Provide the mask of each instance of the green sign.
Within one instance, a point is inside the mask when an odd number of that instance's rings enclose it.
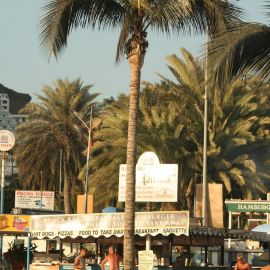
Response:
[[[270,201],[256,201],[252,202],[242,201],[225,201],[226,207],[228,211],[235,212],[270,212]]]

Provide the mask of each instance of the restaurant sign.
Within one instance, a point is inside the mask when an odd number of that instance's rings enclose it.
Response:
[[[16,190],[15,195],[15,207],[18,208],[35,209],[39,209],[54,210],[54,192],[52,191],[41,191],[21,190]]]
[[[5,214],[1,214],[0,217],[0,232],[27,232],[29,231],[30,223],[30,216],[24,215],[15,215]]]
[[[30,230],[32,237],[40,239],[45,238],[53,238],[57,237],[62,238],[70,237],[72,238],[81,237],[86,238],[90,236],[95,237],[103,236],[108,237],[113,235],[120,237],[124,235],[124,213],[100,213],[96,214],[84,214],[48,215],[42,215],[32,216],[31,223],[31,228]],[[189,235],[189,211],[164,211],[162,212],[138,212],[135,216],[135,234],[142,236],[149,234],[153,236],[158,234],[167,235],[173,234],[176,235]]]
[[[227,210],[231,212],[270,212],[270,201],[249,201],[241,200],[237,201],[233,200],[227,200],[225,202]]]
[[[145,165],[137,164],[136,169],[136,202],[176,202],[178,194],[177,192],[178,182],[178,164],[167,164],[149,165]],[[126,176],[127,168],[126,164],[121,164],[119,174],[119,184],[118,201],[125,202],[126,190]]]

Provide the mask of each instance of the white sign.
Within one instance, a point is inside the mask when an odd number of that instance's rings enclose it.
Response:
[[[158,165],[136,165],[136,202],[177,202],[178,186],[178,164],[160,164]],[[127,168],[126,164],[120,164],[119,180],[119,184],[118,201],[125,201],[126,189],[126,174]]]
[[[125,213],[96,213],[94,214],[76,214],[54,215],[35,215],[31,216],[30,232],[32,237],[40,239],[47,237],[51,239],[56,237],[63,238],[69,237],[74,238],[79,237],[86,238],[91,236],[97,238],[101,236],[109,237],[113,235],[121,238],[124,234],[124,221]],[[189,235],[189,211],[160,211],[158,212],[139,212],[135,213],[135,234],[142,236],[149,235],[155,236],[159,234],[166,236],[173,234],[178,236],[183,235]]]
[[[28,190],[30,191],[20,190],[16,190],[15,195],[15,208],[37,209],[52,210],[54,210],[54,192],[50,191],[34,191]]]
[[[15,138],[13,134],[13,133],[8,130],[0,130],[0,151],[8,151],[13,148],[13,147],[15,144]]]
[[[153,268],[153,251],[151,250],[142,250],[144,251],[139,251],[138,254],[139,263],[138,270],[152,270]]]
[[[160,161],[157,155],[153,152],[144,152],[139,158],[137,164],[140,165],[159,165],[160,163]]]

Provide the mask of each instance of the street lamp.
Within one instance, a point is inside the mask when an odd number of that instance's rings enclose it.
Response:
[[[202,196],[202,211],[203,225],[206,226],[208,225],[207,209],[208,197],[208,193],[207,172],[207,137],[208,117],[208,58],[207,60],[208,54],[208,48],[209,36],[207,33],[207,45],[206,50],[205,71],[205,82],[204,103],[204,126],[203,147],[203,169]]]
[[[87,213],[88,197],[88,179],[89,161],[90,152],[91,142],[92,124],[92,106],[91,109],[89,123],[89,128],[88,126],[82,119],[78,114],[77,112],[72,113],[83,123],[83,125],[87,128],[88,132],[88,139],[87,156],[86,170],[85,183],[85,192],[84,207],[84,211],[85,215]]]

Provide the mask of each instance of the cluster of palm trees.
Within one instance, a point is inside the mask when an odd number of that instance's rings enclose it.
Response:
[[[201,157],[202,149],[203,109],[201,96],[205,82],[204,69],[185,51],[186,63],[174,56],[170,58],[172,71],[178,81],[177,84],[165,79],[156,85],[146,84],[140,98],[141,71],[148,46],[147,31],[156,30],[168,34],[173,33],[192,32],[205,33],[211,38],[216,37],[215,41],[210,41],[208,48],[209,54],[207,72],[211,80],[210,93],[209,150],[209,180],[223,182],[227,193],[233,195],[235,185],[240,188],[243,196],[248,197],[264,190],[264,179],[268,178],[266,171],[268,154],[265,150],[268,137],[268,117],[267,94],[254,93],[255,89],[268,89],[263,81],[257,88],[257,80],[228,80],[224,83],[222,72],[226,69],[226,76],[238,74],[240,69],[249,66],[248,75],[260,70],[264,76],[268,71],[268,28],[264,26],[251,25],[253,32],[250,36],[249,25],[240,22],[241,10],[225,0],[51,0],[45,5],[41,23],[41,44],[47,53],[57,56],[66,45],[69,34],[78,27],[100,28],[121,28],[117,48],[116,61],[126,54],[131,70],[131,78],[129,98],[122,96],[108,104],[100,111],[104,122],[102,127],[96,134],[97,141],[92,150],[91,169],[95,192],[107,196],[109,201],[115,200],[116,184],[111,184],[116,178],[115,173],[119,163],[127,163],[126,201],[125,206],[124,266],[126,270],[132,269],[134,264],[134,223],[135,201],[135,167],[138,150],[153,149],[161,156],[163,163],[173,159],[183,165],[183,186],[190,194],[194,180],[194,173],[201,172],[202,162]],[[24,160],[20,155],[37,168],[36,172],[30,172],[22,165],[21,170],[31,183],[40,174],[40,179],[53,172],[58,150],[62,149],[66,189],[65,210],[71,211],[68,201],[71,186],[80,168],[81,148],[73,152],[73,147],[78,146],[83,137],[81,127],[72,115],[72,109],[83,115],[90,111],[81,109],[73,92],[70,97],[76,105],[64,107],[66,92],[62,96],[57,85],[55,91],[63,98],[63,104],[59,101],[59,112],[53,112],[52,106],[58,102],[51,103],[54,93],[48,89],[44,91],[45,97],[41,97],[42,105],[29,105],[27,109],[30,114],[29,121],[18,129],[19,141],[24,147],[17,151],[18,164],[23,164]],[[257,47],[261,46],[257,53],[249,53],[253,38],[258,38]],[[32,153],[29,149],[33,144],[37,160],[31,160]],[[44,149],[50,149],[51,157],[39,150],[42,144]],[[27,129],[33,131],[33,136],[27,139]],[[38,164],[45,166],[43,171],[38,170]],[[253,189],[243,189],[243,185],[247,185]]]

